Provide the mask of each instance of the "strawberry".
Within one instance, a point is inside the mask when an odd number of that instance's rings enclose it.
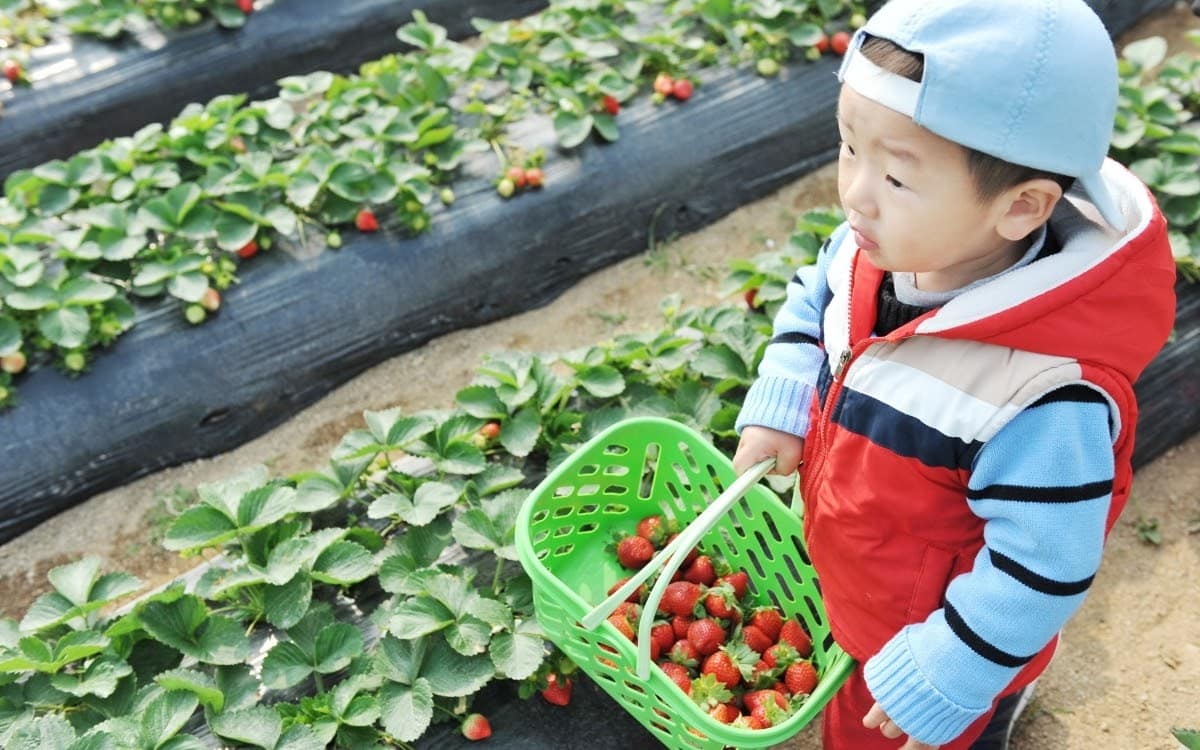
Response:
[[[823,32],[814,46],[822,54],[829,51],[831,42],[829,36]]]
[[[785,642],[792,646],[801,656],[808,657],[812,652],[812,644],[811,639],[799,623],[795,619],[786,621],[782,626],[780,633],[780,642]]]
[[[653,88],[655,92],[665,97],[671,95],[673,91],[675,83],[673,79],[665,73],[659,73],[656,77],[653,84]]]
[[[237,153],[247,153],[247,148],[245,142],[240,136],[236,136],[230,139],[229,144],[230,148]]]
[[[695,559],[684,573],[684,580],[706,586],[710,586],[715,582],[716,576],[712,559],[706,555],[699,555]]]
[[[204,322],[207,317],[207,312],[203,306],[199,304],[189,304],[184,309],[184,315],[186,320],[193,325],[198,325]],[[73,369],[68,365],[69,369]]]
[[[564,677],[560,683],[558,675],[550,673],[547,678],[547,687],[541,691],[541,694],[546,701],[552,704],[560,706],[566,706],[570,702],[573,684],[571,679]]]
[[[510,180],[516,189],[523,188],[527,183],[527,175],[525,171],[522,167],[513,165],[506,171],[506,178]]]
[[[252,258],[257,254],[259,247],[255,240],[251,240],[235,251],[239,258],[246,259]]]
[[[2,71],[4,76],[10,83],[15,84],[19,81],[22,76],[22,67],[20,63],[13,59],[8,59],[3,62]]]
[[[626,568],[635,570],[643,567],[653,558],[655,550],[651,542],[643,537],[634,535],[626,537],[619,542],[617,548],[617,556],[621,565]]]
[[[639,603],[626,601],[618,604],[614,610],[614,614],[618,614],[627,618],[632,623],[636,623],[640,616],[641,609]]]
[[[778,641],[783,622],[782,615],[772,607],[765,607],[754,610],[748,622],[749,626],[755,627],[768,637],[773,643]]]
[[[675,615],[671,620],[671,626],[675,636],[676,640],[686,638],[688,628],[695,618],[690,615]]]
[[[766,728],[766,725],[758,718],[751,715],[742,715],[733,722],[732,726],[748,729],[757,730]]]
[[[705,608],[711,617],[729,620],[735,620],[736,604],[733,598],[733,590],[727,586],[718,586],[709,590],[705,598]]]
[[[326,235],[326,243],[329,248],[334,249],[339,249],[342,245],[342,238],[339,232],[331,231]]]
[[[840,56],[844,55],[848,48],[851,38],[850,33],[843,31],[839,31],[832,35],[830,39],[830,49],[836,54]]]
[[[479,428],[479,432],[486,440],[493,440],[499,437],[501,429],[499,422],[493,421],[489,421]],[[618,584],[623,583],[623,581]]]
[[[743,697],[743,703],[746,709],[752,711],[759,707],[765,702],[772,702],[780,708],[786,709],[788,705],[786,697],[782,694],[774,690],[768,689],[752,691],[746,692]]]
[[[634,628],[629,618],[624,613],[614,613],[606,619],[625,637],[632,642],[635,638],[635,633]]]
[[[687,101],[691,96],[693,92],[693,85],[688,79],[680,79],[675,81],[671,92],[674,97],[681,101]]]
[[[667,532],[667,523],[665,518],[660,515],[651,515],[643,518],[637,523],[636,530],[637,535],[650,541],[655,548],[660,548],[663,544],[666,538]]]
[[[10,374],[17,374],[23,371],[27,365],[27,357],[22,351],[17,351],[7,355],[0,356],[0,371]]]
[[[237,0],[237,6],[240,11],[247,15],[254,11],[253,0]]]
[[[759,654],[765,653],[775,642],[759,628],[753,625],[750,625],[743,628],[742,633],[742,639],[749,648]]]
[[[629,595],[625,601],[635,603],[641,603],[647,595],[648,589],[647,584],[642,584]],[[630,579],[627,577],[617,581],[608,591],[607,593],[610,597]]]
[[[689,626],[687,639],[701,656],[707,656],[715,652],[725,642],[726,632],[715,620],[705,618],[695,621]]]
[[[748,574],[744,571],[738,571],[736,572],[722,576],[717,579],[717,584],[728,583],[732,586],[735,595],[738,600],[743,599],[746,595],[748,584]]]
[[[804,55],[805,59],[811,62],[815,62],[821,59],[823,53],[815,46],[811,46],[806,49]]]
[[[770,701],[763,701],[751,712],[751,716],[759,721],[766,727],[773,726],[785,720],[788,716],[788,712],[786,706],[780,707],[777,703]]]
[[[785,642],[780,642],[768,649],[763,655],[763,660],[772,668],[780,667],[785,668],[801,658],[794,647]]]
[[[604,108],[610,115],[615,116],[620,112],[620,103],[616,98],[610,95],[605,95],[603,98],[603,104]]]
[[[659,665],[664,672],[684,693],[690,695],[691,691],[692,683],[689,673],[686,667],[673,661],[663,661]]]
[[[477,741],[485,739],[492,735],[492,730],[488,719],[481,714],[477,713],[473,713],[464,718],[461,727],[462,734],[465,738],[472,741]]]
[[[730,724],[741,715],[736,707],[728,703],[721,703],[709,710],[709,715],[722,724]]]
[[[758,288],[753,288],[745,291],[743,297],[748,308],[752,310],[758,310],[763,306],[757,301]]]
[[[860,28],[866,24],[867,20],[866,16],[861,13],[855,13],[850,18],[848,22],[851,28],[857,29]]]
[[[741,680],[741,674],[728,653],[723,650],[719,650],[709,655],[705,660],[701,669],[701,674],[713,674],[719,682],[731,689],[735,688]]]
[[[508,198],[512,196],[515,191],[515,185],[511,179],[506,177],[497,182],[497,191],[500,196],[504,198]]]
[[[205,290],[200,302],[207,312],[215,312],[219,309],[221,302],[221,298],[218,291],[210,287]]]
[[[531,188],[539,188],[543,185],[544,175],[542,169],[535,167],[531,167],[525,171],[526,184]]]
[[[810,661],[798,661],[789,666],[784,674],[784,681],[788,691],[793,695],[810,694],[818,682],[817,672]]]
[[[773,77],[779,73],[780,67],[777,61],[771,58],[759,58],[756,63],[756,71],[760,76],[767,77]]]
[[[376,217],[370,209],[364,208],[357,213],[355,220],[355,226],[359,231],[368,233],[377,231],[380,228]]]
[[[697,584],[685,581],[669,583],[659,604],[659,611],[665,614],[670,614],[682,616],[688,616],[692,615],[701,594],[701,589]]]
[[[694,668],[698,666],[700,654],[688,639],[684,638],[677,641],[669,650],[668,657],[671,661],[686,668]]]
[[[658,645],[662,651],[669,651],[676,641],[674,631],[670,623],[662,622],[652,626],[651,631],[651,636]]]

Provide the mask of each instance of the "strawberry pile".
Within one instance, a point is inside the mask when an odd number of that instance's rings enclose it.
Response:
[[[811,660],[813,641],[801,623],[770,606],[756,606],[747,599],[748,574],[732,570],[726,561],[692,549],[687,554],[654,613],[644,609],[649,587],[642,585],[610,615],[607,622],[636,644],[639,621],[644,617],[652,617],[650,656],[678,688],[719,722],[745,728],[760,729],[782,723],[804,703],[817,684],[818,674]],[[618,536],[613,547],[622,567],[637,571],[677,535],[662,515],[643,517],[633,535]],[[626,577],[609,589],[610,596],[627,581]]]

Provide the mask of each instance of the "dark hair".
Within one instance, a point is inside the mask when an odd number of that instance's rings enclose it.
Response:
[[[995,197],[1005,190],[1027,180],[1042,178],[1051,179],[1060,185],[1065,193],[1074,184],[1075,178],[1011,163],[965,146],[967,154],[968,170],[974,181],[978,196],[985,201]],[[924,74],[924,61],[921,55],[905,49],[888,40],[877,37],[869,37],[863,42],[861,53],[877,66],[919,83]]]

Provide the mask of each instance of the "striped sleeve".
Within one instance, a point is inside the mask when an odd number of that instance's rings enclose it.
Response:
[[[922,623],[906,626],[864,667],[869,689],[887,713],[907,734],[923,742],[940,746],[956,737],[985,712],[1002,689],[1057,634],[1082,603],[1100,563],[1114,475],[1108,404],[1100,393],[1085,386],[1069,386],[1053,392],[1021,412],[978,452],[969,483],[968,504],[984,522],[984,545],[969,572],[955,578],[948,587],[943,606]]]
[[[799,269],[787,285],[787,296],[774,321],[772,337],[766,348],[756,379],[745,399],[735,427],[739,433],[748,425],[765,426],[802,437],[806,435],[809,427],[809,407],[814,396],[817,377],[824,352],[820,345],[822,316],[831,294],[826,280],[832,248],[836,248],[845,234],[847,225],[843,224],[834,232],[818,254],[816,263]]]

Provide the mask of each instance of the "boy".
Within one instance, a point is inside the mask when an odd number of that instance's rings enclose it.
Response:
[[[819,576],[834,637],[860,665],[824,713],[824,748],[1004,748],[1019,705],[1053,653],[1056,635],[1080,604],[1098,568],[1103,541],[1129,495],[1136,406],[1131,385],[1166,340],[1174,318],[1174,266],[1163,219],[1144,184],[1106,155],[1116,107],[1117,77],[1114,49],[1100,20],[1082,0],[892,0],[856,33],[839,71],[839,195],[848,221],[835,231],[812,267],[801,269],[790,284],[761,367],[737,423],[742,438],[734,461],[739,470],[772,456],[779,475],[799,469],[808,549]]]

